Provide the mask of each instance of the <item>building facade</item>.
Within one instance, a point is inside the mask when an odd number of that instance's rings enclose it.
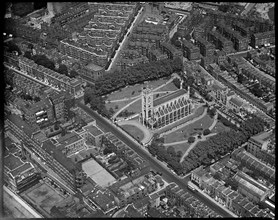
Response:
[[[275,137],[274,130],[271,132],[263,132],[256,135],[252,137],[248,140],[247,151],[254,155],[256,157],[273,166],[274,166],[276,157],[275,156],[274,150],[275,146]]]
[[[59,149],[49,140],[46,140],[42,145],[42,149],[44,150],[42,159],[46,164],[49,168],[50,168],[62,178],[73,191],[75,191],[85,183],[85,181],[86,175],[82,169],[81,164],[72,162],[69,158],[67,158],[65,154]]]

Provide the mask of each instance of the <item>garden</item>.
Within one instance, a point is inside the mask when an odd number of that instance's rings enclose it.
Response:
[[[210,116],[206,115],[204,117],[180,129],[165,136],[165,143],[169,143],[181,141],[186,140],[191,136],[193,136],[200,133],[202,134],[204,130],[210,127],[213,121],[213,120]]]

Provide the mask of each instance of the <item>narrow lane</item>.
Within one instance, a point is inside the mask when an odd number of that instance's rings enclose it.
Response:
[[[204,203],[210,208],[216,212],[224,217],[232,217],[231,215],[220,207],[213,203],[207,198],[201,194],[197,192],[193,192],[188,190],[187,186],[187,182],[185,179],[181,179],[173,174],[167,169],[166,169],[157,161],[151,155],[146,152],[138,145],[127,137],[122,133],[113,125],[106,119],[103,118],[95,112],[85,105],[80,103],[76,104],[94,118],[99,126],[104,128],[106,130],[110,131],[114,134],[126,144],[142,157],[148,161],[149,161],[151,168],[161,172],[163,176],[164,179],[169,182],[174,182],[182,188],[187,192],[188,192],[198,199]]]

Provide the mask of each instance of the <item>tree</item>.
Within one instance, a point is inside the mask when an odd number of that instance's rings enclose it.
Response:
[[[182,156],[182,151],[178,151],[176,156],[179,158],[183,157]]]
[[[171,41],[172,44],[178,48],[182,47],[181,46],[181,42],[182,34],[179,32],[175,32],[175,33],[172,38]]]
[[[205,135],[205,136],[211,133],[210,129],[206,129],[203,131],[203,135]]]
[[[188,143],[194,143],[195,141],[195,137],[191,136],[188,138]]]
[[[72,78],[74,78],[79,75],[75,70],[71,70],[69,76]]]
[[[54,129],[57,130],[59,129],[59,123],[56,122],[54,125]]]
[[[40,97],[36,96],[35,98],[34,96],[34,101],[37,102],[39,102],[41,100]]]
[[[61,64],[58,69],[57,72],[58,72],[64,75],[68,75],[68,70],[66,65],[62,64]]]
[[[114,113],[114,111],[112,107],[109,109],[109,114],[112,116]]]
[[[32,58],[36,64],[44,66],[46,68],[53,70],[55,70],[55,66],[54,62],[50,60],[44,55],[41,55],[37,54],[32,57]]]
[[[18,55],[21,55],[22,53],[20,49],[17,44],[16,44],[12,41],[10,41],[6,44],[8,48],[8,52],[13,52],[14,51],[18,52]]]
[[[177,78],[176,77],[173,81],[174,84],[179,90],[180,86],[181,81]]]
[[[190,95],[192,98],[195,94],[195,89],[191,87],[190,88]]]
[[[214,176],[214,178],[220,181],[221,180],[221,176],[217,171]]]
[[[106,147],[105,149],[104,147],[103,154],[105,155],[109,154],[113,152],[111,149]]]
[[[27,59],[32,59],[32,55],[31,51],[27,51],[24,53],[24,57],[29,58]]]
[[[194,77],[190,75],[189,77],[188,75],[187,82],[188,86],[192,86],[195,81],[195,78]]]
[[[167,153],[171,155],[172,156],[176,156],[176,154],[175,150],[173,146],[169,146],[167,149]]]
[[[231,189],[235,191],[237,190],[238,186],[238,182],[233,178],[227,178],[226,181],[225,181],[228,186],[231,186]]]

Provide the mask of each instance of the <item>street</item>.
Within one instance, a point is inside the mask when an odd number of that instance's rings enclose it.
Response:
[[[104,128],[105,130],[110,131],[131,148],[142,157],[148,161],[149,161],[151,168],[156,170],[162,173],[164,179],[169,182],[174,182],[182,188],[187,192],[188,192],[205,204],[210,208],[216,212],[224,217],[232,217],[229,213],[222,208],[212,202],[207,198],[198,192],[194,192],[190,191],[187,187],[187,184],[188,180],[184,179],[180,179],[180,178],[173,174],[167,169],[165,168],[149,154],[142,149],[139,145],[132,141],[122,133],[114,126],[107,121],[88,107],[85,105],[79,102],[76,104],[94,118],[99,126]]]
[[[123,39],[120,43],[119,47],[116,52],[113,58],[112,59],[110,64],[107,70],[108,71],[110,71],[115,64],[114,63],[117,59],[117,57],[123,46],[125,41],[126,41],[127,37],[132,31],[135,25],[134,25],[138,19],[138,18],[140,19],[141,18],[141,14],[143,10],[143,7],[141,7],[141,8],[136,16],[128,30],[125,35]]]

